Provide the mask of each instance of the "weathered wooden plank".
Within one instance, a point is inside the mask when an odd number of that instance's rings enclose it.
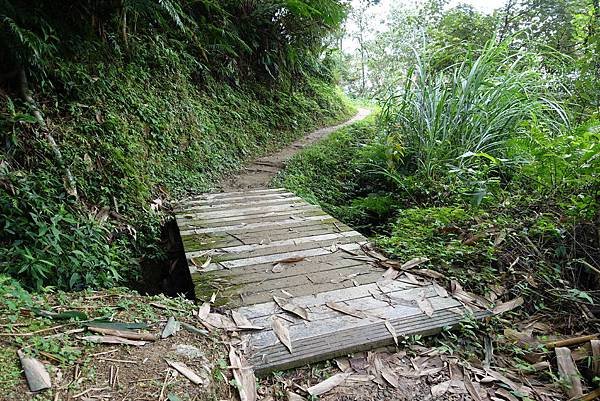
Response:
[[[233,233],[244,232],[258,232],[267,231],[275,228],[296,227],[302,227],[306,225],[317,224],[325,224],[332,225],[332,232],[342,231],[347,226],[342,223],[338,222],[331,216],[324,214],[319,214],[321,215],[300,217],[296,219],[286,218],[277,219],[277,216],[269,218],[262,219],[258,222],[254,223],[248,223],[242,222],[237,224],[233,224],[221,226],[180,230],[180,235],[185,236],[203,234],[217,234],[227,232]]]
[[[294,352],[291,354],[279,344],[274,345],[255,351],[249,361],[255,368],[256,375],[264,375],[274,370],[284,370],[327,359],[384,346],[391,345],[395,342],[386,327],[384,321],[357,328],[351,328],[331,334],[317,336],[297,341],[292,343]],[[461,308],[454,310],[450,309],[441,311],[437,317],[428,318],[424,315],[390,320],[391,324],[397,332],[407,336],[419,334],[424,335],[434,334],[446,327],[456,326],[461,320]],[[481,318],[488,316],[489,312],[475,312],[475,318]]]
[[[314,284],[301,285],[285,288],[284,294],[282,287],[278,292],[277,288],[267,292],[252,293],[248,294],[239,291],[240,301],[242,302],[235,302],[231,305],[250,305],[269,301],[273,295],[283,296],[287,293],[296,296],[300,296],[315,295],[323,292],[346,288],[350,288],[355,287],[355,282],[358,286],[371,283],[379,277],[378,273],[373,272],[368,274],[356,277],[353,281],[344,281],[336,283],[329,282]]]
[[[371,282],[381,277],[381,270],[369,265],[360,265],[358,266],[343,267],[336,270],[330,270],[318,272],[308,273],[285,277],[277,278],[279,276],[271,272],[271,278],[250,282],[245,282],[239,279],[235,281],[225,279],[219,283],[222,289],[221,292],[226,292],[231,289],[240,294],[246,299],[254,294],[260,294],[265,296],[267,300],[271,300],[271,294],[277,290],[284,290],[298,294],[303,291],[298,287],[307,287],[307,293],[313,293],[315,286],[319,286],[330,283],[332,288],[343,288],[347,286],[351,286],[364,281]],[[346,281],[346,284],[340,284]]]
[[[338,254],[329,254],[299,262],[287,264],[283,266],[284,270],[278,273],[272,273],[273,263],[248,266],[232,270],[226,270],[214,271],[203,273],[206,277],[221,278],[232,284],[244,284],[248,285],[273,279],[289,279],[299,275],[301,276],[310,275],[316,273],[332,274],[332,278],[338,277],[343,274],[348,269],[353,269],[363,267],[367,269],[372,269],[383,274],[384,270],[375,267],[367,263],[353,259],[339,259]]]
[[[215,235],[196,235],[183,237],[182,240],[184,247],[188,253],[203,250],[216,248],[221,249],[243,245],[263,246],[297,238],[313,237],[323,235],[332,234],[332,230],[327,226],[317,224],[315,225],[301,228],[296,230],[291,230],[287,228],[256,233],[251,232],[234,234],[226,233]],[[339,234],[353,232],[349,229],[344,231],[336,232]]]
[[[216,263],[212,263],[202,271],[226,269],[230,269],[264,263],[271,263],[288,258],[295,257],[308,257],[328,254],[333,253],[330,247],[326,247],[321,243],[303,244],[296,247],[290,247],[291,250],[278,253],[252,257],[250,254],[238,254],[232,257],[236,259],[220,261]],[[338,248],[342,247],[349,251],[355,251],[360,249],[361,243],[342,243],[345,241],[353,241],[355,238],[344,238],[340,241],[341,245],[338,244]],[[198,271],[192,264],[190,267],[192,274]],[[334,244],[331,240],[329,245]],[[222,257],[227,258],[227,256]]]
[[[250,215],[246,215],[212,219],[191,219],[186,221],[182,220],[177,220],[177,223],[180,228],[185,229],[213,227],[219,227],[232,224],[232,222],[236,222],[236,224],[245,223],[251,223],[263,221],[267,221],[272,218],[276,217],[282,221],[287,219],[300,220],[304,217],[309,216],[329,216],[318,207],[316,206],[309,205],[305,206],[301,206],[294,210],[278,211],[280,212],[261,213]]]
[[[361,234],[355,231],[347,231],[349,232],[331,233],[295,238],[290,238],[272,242],[265,244],[250,244],[222,247],[215,243],[218,247],[212,249],[211,255],[216,255],[225,254],[227,258],[222,260],[229,260],[233,258],[237,259],[246,257],[246,251],[250,256],[267,255],[273,253],[278,253],[280,249],[294,250],[290,248],[301,249],[294,247],[307,244],[311,247],[316,247],[325,242],[328,244],[332,241],[334,243],[348,239],[360,241],[366,240]],[[187,258],[196,257],[207,253],[200,251],[186,253]]]
[[[297,196],[295,194],[288,192],[274,192],[276,193],[262,194],[236,195],[235,196],[223,199],[216,198],[208,199],[190,199],[185,201],[181,201],[175,204],[174,207],[176,211],[183,210],[198,205],[208,205],[226,202],[242,202],[267,199],[283,199]]]
[[[187,214],[199,214],[210,211],[215,211],[233,209],[241,209],[250,205],[255,206],[270,206],[283,204],[302,203],[308,203],[299,197],[294,196],[290,197],[270,199],[264,199],[261,197],[254,199],[224,203],[219,202],[206,204],[192,205],[186,207],[185,212]]]
[[[184,209],[190,206],[199,205],[203,205],[226,202],[235,202],[258,199],[283,199],[298,196],[292,192],[282,191],[280,192],[272,192],[264,194],[242,194],[234,195],[224,198],[209,198],[203,197],[190,198],[186,200],[183,200],[175,204],[175,206]]]
[[[431,285],[425,288],[417,287],[408,288],[388,293],[390,303],[382,297],[375,298],[371,295],[342,301],[335,301],[335,302],[352,308],[359,311],[364,311],[374,317],[383,316],[383,312],[389,307],[395,309],[408,308],[412,311],[413,309],[419,311],[416,300],[422,290],[428,299],[437,297],[437,294]],[[312,323],[322,320],[342,318],[346,316],[328,307],[324,304],[307,307],[303,307],[309,312]],[[259,326],[270,327],[270,320],[275,313],[251,318],[252,323]],[[290,323],[290,327],[297,325],[307,326],[304,320],[287,314],[286,318]],[[279,308],[273,308],[279,314],[285,313]],[[288,299],[288,302],[298,305],[294,299]],[[451,302],[455,306],[459,306],[461,303]],[[349,316],[352,322],[356,317]]]
[[[352,285],[352,280],[360,276],[378,277],[381,276],[381,271],[373,266],[362,265],[360,266],[354,266],[343,268],[336,270],[331,270],[279,278],[271,278],[257,282],[243,283],[239,291],[246,296],[251,294],[274,291],[280,289],[294,290],[295,287],[306,286],[311,286],[323,284],[338,284],[348,280]]]
[[[372,283],[355,287],[346,288],[323,292],[316,295],[294,297],[294,303],[303,307],[310,308],[330,302],[342,302],[353,299],[357,299],[367,297],[372,297],[372,294],[388,294],[407,289],[417,287],[416,285],[404,282],[394,281],[385,281],[380,283]],[[241,307],[237,309],[245,316],[252,319],[262,316],[268,316],[280,312],[280,308],[273,302],[267,302],[259,304]]]
[[[308,338],[319,335],[330,334],[352,328],[357,329],[364,326],[369,326],[380,322],[383,320],[401,319],[402,318],[407,319],[418,315],[428,317],[415,305],[411,306],[401,305],[395,307],[387,305],[374,309],[368,311],[369,316],[365,318],[359,318],[339,313],[335,314],[327,314],[327,318],[306,322],[302,324],[287,325],[292,343]],[[250,339],[249,346],[259,349],[273,345],[280,342],[272,330],[263,330],[252,335]],[[457,308],[461,307],[461,303],[452,298],[442,298],[435,296],[429,299],[434,308],[434,315],[430,318],[435,318],[441,311],[452,308]],[[270,319],[259,320],[264,327],[271,327]],[[397,335],[403,335],[403,331],[399,331]],[[310,317],[315,316],[311,312]]]
[[[218,292],[217,303],[222,304],[227,304],[231,307],[236,307],[244,305],[252,305],[267,302],[272,299],[273,295],[285,297],[291,294],[296,297],[301,296],[315,295],[324,292],[358,286],[371,283],[381,276],[378,272],[374,272],[356,277],[353,281],[329,282],[314,284],[301,284],[286,288],[272,289],[268,291],[246,293],[243,289],[250,288],[247,286],[199,280],[201,276],[194,280],[197,297],[203,299],[214,292]]]
[[[221,218],[239,216],[245,216],[275,212],[290,211],[297,210],[304,207],[310,206],[308,203],[302,201],[298,202],[287,202],[282,204],[261,206],[257,206],[249,204],[239,208],[234,208],[211,211],[213,210],[197,212],[192,210],[185,214],[183,217],[187,219],[193,219],[195,218],[205,220],[219,219]]]
[[[274,228],[271,230],[265,230],[257,232],[248,231],[235,233],[225,232],[206,234],[199,234],[182,236],[182,242],[187,252],[189,252],[206,249],[207,245],[218,243],[220,247],[234,246],[242,244],[247,245],[253,244],[260,245],[266,244],[287,239],[319,235],[353,231],[349,228],[338,231],[332,229],[330,224],[323,224],[319,222],[311,222],[314,224],[300,227],[291,227]]]
[[[270,189],[259,189],[242,191],[224,192],[216,192],[204,194],[187,198],[182,200],[181,203],[184,203],[190,201],[201,200],[225,199],[234,197],[245,196],[267,195],[276,193],[283,194],[281,193],[291,194],[290,192],[282,188],[274,188]]]

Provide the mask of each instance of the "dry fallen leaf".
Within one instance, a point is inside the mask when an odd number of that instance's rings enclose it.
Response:
[[[337,358],[336,357],[335,362],[337,366],[342,372],[346,372],[351,370],[352,368],[350,364],[350,362],[348,358]]]
[[[166,363],[171,367],[187,378],[193,383],[197,385],[204,384],[208,384],[206,378],[201,377],[188,367],[184,363],[166,360]]]
[[[433,270],[429,269],[416,269],[411,272],[420,276],[435,279],[446,279],[447,277],[443,274]]]
[[[290,401],[305,401],[307,400],[303,397],[295,393],[288,391],[287,394],[287,400]],[[265,400],[260,400],[263,401]]]
[[[238,328],[242,330],[261,330],[264,328],[259,326],[255,326],[251,321],[239,312],[238,311],[232,310],[231,312],[231,316],[233,320],[237,327]]]
[[[288,349],[291,354],[292,352],[292,347],[291,340],[288,328],[283,324],[277,316],[272,316],[272,327],[274,332],[283,345]]]
[[[238,384],[237,388],[240,396],[240,401],[257,401],[257,394],[256,379],[253,371],[242,356],[237,352],[235,348],[231,345],[229,354],[230,364],[232,367],[232,371],[234,378]]]
[[[520,306],[524,303],[524,301],[522,297],[518,297],[514,299],[500,304],[495,306],[492,311],[495,314],[501,314],[516,308]]]
[[[387,320],[385,322],[385,326],[392,336],[397,347],[399,345],[398,341],[398,337],[396,332],[392,324]]]
[[[161,338],[164,339],[173,335],[179,330],[179,324],[172,315],[168,320],[161,334]]]
[[[509,379],[497,371],[496,371],[489,368],[484,371],[494,379],[503,383],[510,387],[512,391],[522,393],[528,396],[532,393],[532,389],[527,386],[519,384]]]
[[[406,281],[414,284],[419,285],[421,284],[418,279],[414,275],[407,272],[404,272],[403,275],[405,277]]]
[[[424,257],[416,257],[406,262],[399,267],[399,269],[404,270],[408,270],[420,265],[421,264],[426,262],[430,260],[429,259]]]
[[[388,367],[383,367],[380,372],[385,381],[391,385],[392,387],[397,388],[399,387],[399,383],[398,378],[394,372]]]
[[[330,377],[324,381],[318,384],[307,389],[307,392],[312,396],[318,396],[327,392],[331,390],[337,386],[343,383],[353,372],[345,372],[343,373],[338,373]]]
[[[573,359],[572,354],[570,349],[566,347],[557,347],[555,351],[559,377],[561,378],[561,381],[567,385],[567,391],[566,391],[570,398],[575,398],[583,396],[583,389],[581,379],[580,380],[581,375]]]
[[[331,309],[345,314],[359,318],[365,318],[368,316],[362,311],[360,311],[352,308],[346,305],[334,302],[327,302],[325,305]]]
[[[483,401],[474,385],[468,376],[466,376],[464,381],[465,387],[470,396],[472,397],[474,401]]]
[[[130,340],[149,341],[153,341],[157,340],[156,335],[151,333],[139,333],[132,331],[128,330],[110,329],[112,328],[102,327],[88,326],[89,331],[108,336],[113,336],[121,338],[125,338]]]
[[[285,268],[284,264],[280,263],[275,263],[277,264],[274,264],[271,270],[272,273],[280,273],[284,271],[285,269]]]
[[[120,344],[136,346],[142,346],[146,344],[146,341],[136,341],[114,336],[110,336],[106,335],[107,336],[97,335],[87,336],[81,337],[81,339],[95,343],[116,344]]]
[[[205,320],[210,312],[210,304],[206,302],[200,306],[200,307],[197,315],[200,320]]]
[[[29,387],[32,392],[37,392],[46,389],[51,388],[51,380],[48,372],[43,364],[38,360],[32,357],[27,357],[21,350],[17,350],[17,354],[20,360]]]
[[[439,398],[440,397],[444,395],[449,390],[451,382],[451,380],[449,380],[438,384],[431,387],[431,392],[433,399]]]
[[[295,257],[290,257],[275,261],[275,262],[272,263],[275,265],[280,263],[284,264],[288,264],[295,263],[305,260],[306,258],[302,256],[297,256]]]
[[[500,388],[494,390],[496,394],[501,396],[508,401],[519,401],[519,399],[513,395],[508,391],[504,389]]]
[[[199,262],[197,257],[192,257],[190,260],[195,267],[202,268],[206,268],[211,262],[211,258],[209,255],[205,261],[201,263]]]
[[[434,309],[430,301],[425,297],[425,293],[422,289],[416,299],[417,304],[420,310],[425,313],[428,317],[431,317],[434,313]]]
[[[308,311],[304,308],[294,304],[283,298],[278,297],[273,295],[273,300],[278,306],[284,310],[297,316],[305,320],[310,321],[309,314],[308,316]]]
[[[482,298],[470,293],[466,292],[458,282],[452,279],[450,283],[451,292],[454,298],[467,305],[473,307],[478,308],[480,307],[487,308],[489,302]]]
[[[443,298],[448,297],[448,293],[446,289],[439,285],[437,282],[433,281],[432,285],[437,295]]]
[[[393,280],[397,278],[400,273],[399,271],[391,267],[390,266],[382,276],[384,280]]]

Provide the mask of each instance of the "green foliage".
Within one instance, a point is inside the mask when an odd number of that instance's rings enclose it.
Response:
[[[247,2],[125,0],[121,2],[69,2],[58,8],[50,1],[0,0],[0,76],[6,73],[8,86],[0,95],[0,272],[16,277],[29,289],[51,285],[63,289],[112,286],[138,277],[140,265],[149,259],[165,258],[159,242],[161,225],[168,216],[163,211],[167,198],[209,190],[222,175],[238,168],[241,162],[288,143],[319,125],[333,123],[350,115],[351,109],[333,83],[335,64],[321,62],[322,38],[337,27],[345,15],[345,7],[336,0]],[[24,104],[16,87],[23,84],[16,71],[23,70],[64,162],[58,159],[33,114],[30,104]],[[77,200],[66,193],[63,180],[65,168],[72,172],[78,192]]]
[[[551,136],[537,130],[530,130],[527,136],[511,140],[511,156],[525,161],[518,173],[521,184],[536,191],[560,198],[564,209],[569,211],[574,216],[591,220],[600,208],[599,201],[600,189],[599,185],[600,163],[600,124],[596,121],[590,121],[573,130],[567,135]]]
[[[473,288],[477,288],[481,291],[496,280],[497,272],[492,268],[493,250],[487,241],[481,241],[472,243],[468,240],[484,230],[486,225],[476,224],[479,213],[454,206],[424,208],[418,207],[400,210],[394,222],[389,236],[379,237],[376,242],[378,246],[387,253],[401,260],[409,260],[416,257],[428,257],[432,266],[445,273],[450,277],[454,277]],[[465,274],[467,269],[475,269],[476,274],[472,275]]]
[[[394,140],[399,142],[396,146],[406,147],[406,156],[401,163],[431,179],[447,174],[449,165],[462,170],[478,165],[481,159],[473,156],[483,155],[498,159],[506,156],[506,143],[511,138],[523,134],[524,129],[555,129],[567,120],[564,111],[545,94],[548,85],[534,69],[525,63],[523,55],[511,54],[507,43],[499,45],[490,43],[479,57],[469,55],[463,63],[440,72],[431,69],[432,60],[418,58],[414,71],[409,72],[404,88],[386,100],[383,114],[388,134],[386,141]]]
[[[236,82],[249,77],[268,81],[274,78],[280,81],[310,73],[309,65],[318,66],[322,38],[339,27],[346,14],[346,6],[338,0],[277,0],[250,2],[203,0],[194,2],[175,0],[126,0],[118,2],[69,1],[57,9],[52,1],[2,0],[0,11],[0,44],[7,45],[0,47],[0,70],[24,67],[33,69],[40,76],[51,70],[50,50],[61,55],[72,53],[81,41],[91,41],[108,45],[113,57],[131,56],[145,47],[132,43],[135,38],[147,39],[162,34],[182,44],[181,51],[191,55],[202,65],[201,69]]]
[[[373,173],[371,166],[376,156],[370,147],[365,146],[373,141],[377,131],[376,118],[374,114],[363,121],[333,133],[318,143],[302,151],[287,163],[285,171],[275,179],[275,185],[281,185],[296,193],[311,202],[320,204],[323,208],[337,217],[356,226],[367,227],[373,222],[389,216],[395,208],[395,201],[385,193],[379,194],[373,192],[384,185],[379,182],[385,178]]]
[[[78,289],[82,286],[112,286],[122,278],[117,270],[128,271],[133,263],[127,259],[128,253],[122,239],[114,238],[109,227],[75,212],[76,208],[72,201],[65,197],[61,183],[54,177],[41,172],[35,178],[19,172],[11,171],[4,165],[0,175],[0,183],[6,189],[0,193],[0,219],[3,223],[2,228],[2,255],[0,259],[0,273],[9,274],[17,278],[27,287],[39,289],[44,285],[57,286],[61,288]]]
[[[469,53],[477,54],[485,48],[487,43],[495,37],[496,20],[495,16],[482,14],[474,10],[470,5],[459,5],[443,14],[438,22],[429,28],[429,35],[431,39],[427,46],[433,53],[430,67],[437,69],[443,69],[463,61]]]
[[[112,286],[123,278],[132,279],[139,270],[139,258],[155,257],[160,223],[165,217],[150,210],[151,200],[166,191],[175,197],[188,192],[205,191],[222,174],[237,167],[241,161],[293,140],[300,133],[315,127],[315,123],[331,123],[347,115],[348,109],[340,101],[340,94],[323,83],[310,82],[304,91],[291,94],[257,88],[240,90],[216,83],[211,84],[209,93],[202,93],[181,75],[175,82],[146,84],[150,70],[132,66],[126,68],[98,66],[105,78],[92,82],[91,76],[78,65],[68,65],[56,70],[63,80],[73,82],[69,95],[78,100],[67,107],[69,118],[60,124],[66,134],[60,145],[77,182],[80,198],[89,208],[67,196],[63,188],[60,169],[51,163],[43,141],[33,140],[27,133],[34,125],[30,122],[10,123],[13,132],[12,159],[24,161],[26,168],[5,162],[0,173],[0,212],[2,224],[0,271],[18,277],[28,286],[34,288],[50,285],[71,289]],[[61,108],[48,111],[57,115],[66,111]],[[28,174],[28,169],[38,170],[36,175]],[[88,86],[77,83],[90,82]]]

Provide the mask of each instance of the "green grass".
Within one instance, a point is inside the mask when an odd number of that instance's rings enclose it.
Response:
[[[491,40],[479,55],[467,54],[461,62],[440,71],[433,67],[432,55],[417,56],[414,68],[408,72],[405,84],[385,101],[382,115],[387,127],[386,138],[404,149],[405,156],[398,160],[398,168],[408,166],[433,181],[446,175],[449,169],[462,170],[479,167],[482,159],[491,158],[501,159],[507,156],[507,141],[514,137],[526,136],[528,130],[538,129],[557,131],[564,125],[568,126],[568,118],[560,103],[554,100],[548,90],[551,83],[540,72],[532,60],[533,54],[522,54],[513,52],[509,41],[498,44]]]
[[[21,382],[21,369],[17,358],[16,357],[16,351],[10,347],[3,346],[0,350],[0,390],[3,394],[7,394]]]
[[[379,156],[371,146],[378,132],[377,115],[373,114],[362,121],[334,132],[326,138],[299,153],[288,162],[284,171],[274,180],[274,184],[284,187],[298,194],[310,202],[319,204],[332,215],[357,226],[369,227],[372,219],[379,219],[390,214],[393,201],[387,194],[377,195],[376,188],[384,177],[372,172],[372,165]]]
[[[15,280],[0,274],[0,325],[2,333],[16,333],[27,334],[20,336],[0,335],[0,389],[4,399],[23,399],[22,389],[25,384],[17,353],[17,349],[23,349],[25,353],[44,362],[54,378],[58,369],[68,378],[76,364],[80,366],[84,382],[70,383],[68,389],[75,393],[85,390],[91,379],[94,383],[94,371],[102,362],[90,356],[91,353],[106,351],[108,347],[83,341],[76,337],[92,334],[66,334],[62,336],[51,336],[56,333],[63,333],[68,330],[87,327],[90,320],[101,319],[122,322],[154,324],[172,315],[177,319],[195,325],[189,318],[193,314],[196,307],[191,301],[180,298],[168,298],[164,296],[144,297],[129,289],[120,287],[101,291],[62,292],[48,289],[43,293],[29,294]],[[75,311],[82,314],[79,319],[71,318],[54,318],[41,316],[40,311]],[[217,343],[208,338],[200,337],[195,340],[207,352],[213,352],[218,348]],[[54,392],[58,390],[56,380],[54,389],[40,394],[38,399],[53,399]],[[164,305],[171,310],[158,309],[149,304],[153,302]],[[154,332],[160,325],[150,329]],[[163,383],[159,379],[158,388]]]

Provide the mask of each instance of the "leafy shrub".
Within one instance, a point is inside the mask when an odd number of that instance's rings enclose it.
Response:
[[[7,274],[19,279],[21,283],[30,288],[39,289],[43,286],[54,286],[70,289],[79,289],[83,286],[100,287],[112,287],[122,278],[119,272],[127,272],[132,264],[127,257],[126,247],[118,246],[123,241],[112,238],[111,227],[76,212],[76,205],[64,195],[59,182],[55,182],[56,178],[40,172],[38,176],[32,177],[21,172],[9,171],[4,165],[0,173],[0,185],[4,188],[0,193],[0,219],[3,223],[0,241],[3,250],[0,255],[0,273]]]
[[[471,244],[468,240],[484,230],[483,226],[474,224],[478,214],[455,206],[446,207],[414,208],[400,210],[395,221],[391,225],[391,230],[389,235],[377,237],[376,244],[387,253],[401,260],[406,261],[416,257],[426,257],[431,260],[431,264],[435,269],[447,272],[452,276],[459,277],[462,282],[468,282],[472,280],[464,274],[464,270],[472,268],[476,261],[477,279],[481,280],[487,276],[491,279],[495,276],[491,263],[492,255],[489,251],[487,241],[475,242]]]
[[[593,119],[565,134],[553,136],[541,131],[532,129],[526,136],[512,140],[510,146],[512,157],[519,158],[523,161],[515,179],[515,187],[534,191],[550,197],[560,199],[560,205],[574,217],[592,220],[600,211],[600,124]]]
[[[406,156],[400,161],[429,179],[436,179],[447,174],[449,166],[465,169],[479,164],[479,159],[471,156],[488,155],[497,159],[505,158],[507,141],[515,136],[522,135],[525,129],[537,124],[557,129],[562,121],[566,122],[566,116],[558,104],[547,97],[548,84],[527,57],[532,55],[511,52],[507,42],[497,45],[490,42],[479,56],[467,56],[463,62],[441,71],[433,70],[427,56],[418,56],[415,67],[408,75],[405,86],[386,101],[382,115],[387,127],[386,140],[404,148]]]

